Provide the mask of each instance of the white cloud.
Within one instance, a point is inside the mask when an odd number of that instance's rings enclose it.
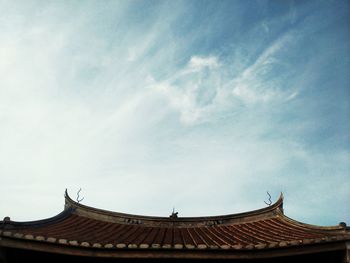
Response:
[[[285,101],[288,96],[289,100],[293,98],[288,94],[296,92],[294,91],[286,90],[284,84],[284,75],[276,75],[276,68],[284,66],[282,62],[278,58],[281,52],[289,46],[290,42],[294,41],[293,32],[288,32],[276,40],[261,53],[254,62],[254,63],[245,68],[232,82],[232,93],[236,98],[240,99],[246,103],[269,102],[275,100]]]
[[[191,56],[187,66],[175,72],[170,78],[158,81],[153,87],[167,98],[173,108],[179,112],[181,122],[186,125],[191,125],[209,121],[219,112],[232,110],[237,107],[236,103],[238,99],[248,107],[259,103],[282,102],[286,102],[296,97],[297,92],[292,90],[287,89],[283,86],[284,75],[275,75],[275,69],[281,67],[281,63],[278,59],[279,52],[288,45],[292,38],[290,32],[278,39],[269,47],[264,50],[257,58],[252,65],[250,65],[237,72],[234,65],[227,63],[220,62],[218,58],[213,56],[203,57],[195,56]]]
[[[195,71],[199,71],[203,69],[203,68],[207,68],[211,69],[219,67],[220,64],[219,63],[217,57],[213,56],[205,57],[196,56],[192,56],[188,64],[189,69]]]

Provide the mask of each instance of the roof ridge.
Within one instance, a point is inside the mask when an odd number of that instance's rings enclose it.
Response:
[[[265,217],[271,217],[275,215],[283,213],[283,193],[281,193],[277,201],[269,206],[263,208],[245,212],[230,214],[211,216],[185,217],[179,217],[175,218],[156,216],[150,216],[131,214],[124,213],[101,209],[85,205],[82,204],[71,199],[66,188],[65,195],[65,209],[71,208],[75,208],[75,213],[83,216],[90,217],[97,219],[101,219],[100,216],[116,218],[120,219],[119,222],[124,219],[134,221],[135,224],[140,223],[139,221],[154,221],[167,223],[171,222],[194,223],[202,222],[206,222],[211,225],[221,224],[227,221],[231,222],[233,220],[247,219],[247,220],[256,218]]]
[[[36,220],[30,221],[24,221],[22,222],[18,221],[6,220],[0,221],[0,228],[7,229],[16,228],[34,227],[38,227],[53,223],[56,223],[61,221],[65,219],[69,216],[71,215],[74,210],[74,208],[70,207],[72,208],[68,208],[56,215],[55,216],[43,219]]]
[[[347,227],[345,223],[339,223],[339,225],[329,226],[325,226],[310,224],[301,222],[297,220],[291,218],[283,214],[283,215],[280,216],[281,220],[290,225],[296,226],[307,230],[318,231],[319,231],[322,233],[328,232],[331,231],[337,231],[341,232],[348,233],[350,234],[350,230],[349,227]]]

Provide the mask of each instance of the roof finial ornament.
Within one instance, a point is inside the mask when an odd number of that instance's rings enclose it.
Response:
[[[79,204],[82,200],[83,202],[84,197],[80,198],[80,195],[79,195],[82,189],[83,188],[80,188],[77,193],[77,197],[76,200]]]
[[[179,218],[178,217],[178,212],[175,212],[175,207],[173,207],[173,209],[172,213],[169,217],[173,219]]]
[[[269,206],[272,204],[271,197],[270,193],[267,191],[267,194],[269,198],[268,202],[264,201],[265,204]]]

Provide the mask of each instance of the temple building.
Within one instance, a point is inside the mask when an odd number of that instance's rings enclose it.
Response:
[[[174,213],[168,217],[144,216],[112,212],[86,206],[71,199],[66,190],[64,211],[52,218],[29,222],[16,222],[7,217],[0,221],[0,262],[61,262],[65,260],[76,262],[173,262],[177,261],[189,262],[295,262],[299,260],[303,262],[350,262],[350,230],[345,223],[341,223],[337,226],[325,227],[305,224],[292,219],[283,214],[283,195],[271,205],[261,209],[243,213],[216,216],[198,217],[179,217]]]

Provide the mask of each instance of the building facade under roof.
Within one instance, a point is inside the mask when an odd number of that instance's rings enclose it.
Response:
[[[277,202],[265,208],[243,213],[217,216],[197,217],[179,217],[175,214],[169,217],[144,216],[112,212],[87,206],[72,200],[66,190],[65,197],[65,207],[63,212],[49,219],[27,222],[14,222],[7,217],[0,221],[0,262],[20,262],[31,260],[38,262],[61,262],[65,260],[73,260],[77,262],[126,262],[135,261],[150,262],[179,261],[183,262],[208,261],[250,262],[294,262],[298,260],[307,260],[311,262],[350,262],[350,229],[343,223],[331,227],[315,226],[302,223],[287,217],[283,211],[283,196],[281,195]]]

